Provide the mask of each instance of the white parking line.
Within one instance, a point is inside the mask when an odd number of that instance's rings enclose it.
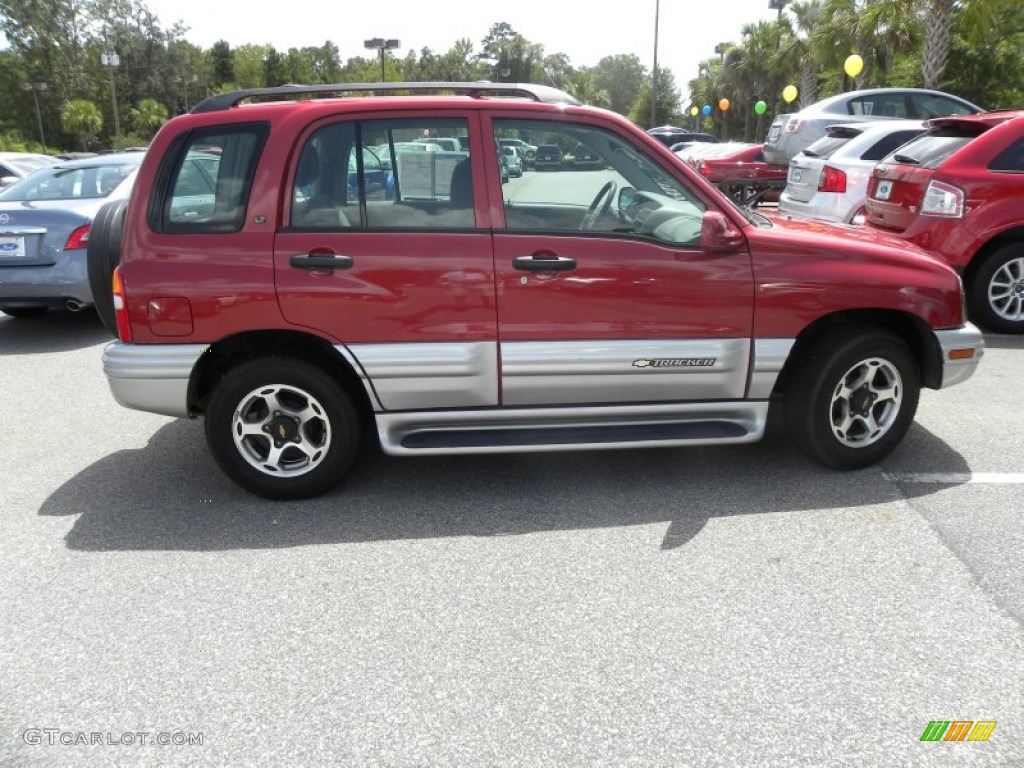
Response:
[[[939,484],[952,484],[957,485],[970,483],[985,484],[1024,484],[1024,473],[1005,473],[989,472],[967,473],[890,473],[886,472],[882,475],[891,482],[904,483]]]

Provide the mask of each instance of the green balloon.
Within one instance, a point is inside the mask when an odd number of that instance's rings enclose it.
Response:
[[[763,115],[767,109],[767,105],[765,101],[759,99],[754,106],[754,110],[757,115]]]

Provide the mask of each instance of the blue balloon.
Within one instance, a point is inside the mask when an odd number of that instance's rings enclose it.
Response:
[[[710,105],[704,105],[702,109],[702,114],[705,116],[709,116],[711,113],[712,109]]]

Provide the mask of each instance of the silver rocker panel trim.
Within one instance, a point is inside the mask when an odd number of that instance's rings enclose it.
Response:
[[[519,408],[389,413],[379,413],[375,416],[382,449],[389,455],[460,455],[486,453],[540,452],[694,445],[756,442],[763,437],[769,406],[767,401],[738,400],[699,403],[558,408]],[[739,427],[743,434],[724,438],[647,440],[610,442],[571,442],[461,447],[407,447],[402,443],[411,436],[426,433],[461,433],[490,430],[576,429],[583,427],[645,426],[701,424],[710,422],[723,422]]]

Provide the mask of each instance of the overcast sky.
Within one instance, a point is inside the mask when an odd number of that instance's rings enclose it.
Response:
[[[329,39],[339,47],[342,61],[352,56],[371,54],[363,48],[363,40],[374,37],[398,38],[402,45],[395,53],[399,56],[428,47],[441,54],[460,38],[469,38],[477,51],[492,24],[505,21],[531,42],[542,44],[546,54],[566,53],[574,67],[593,66],[605,55],[635,53],[649,70],[653,63],[656,0],[621,0],[617,2],[572,3],[543,0],[413,2],[409,0],[385,0],[379,3],[314,0],[290,0],[280,3],[198,0],[145,0],[164,29],[179,21],[189,27],[186,39],[205,49],[221,38],[233,46],[249,43],[270,44],[282,52],[292,47],[319,46]],[[719,0],[707,4],[689,0],[660,0],[658,67],[670,69],[685,97],[686,83],[697,75],[698,62],[714,56],[714,46],[720,42],[738,42],[743,24],[773,19],[777,13],[768,8],[768,0]]]

